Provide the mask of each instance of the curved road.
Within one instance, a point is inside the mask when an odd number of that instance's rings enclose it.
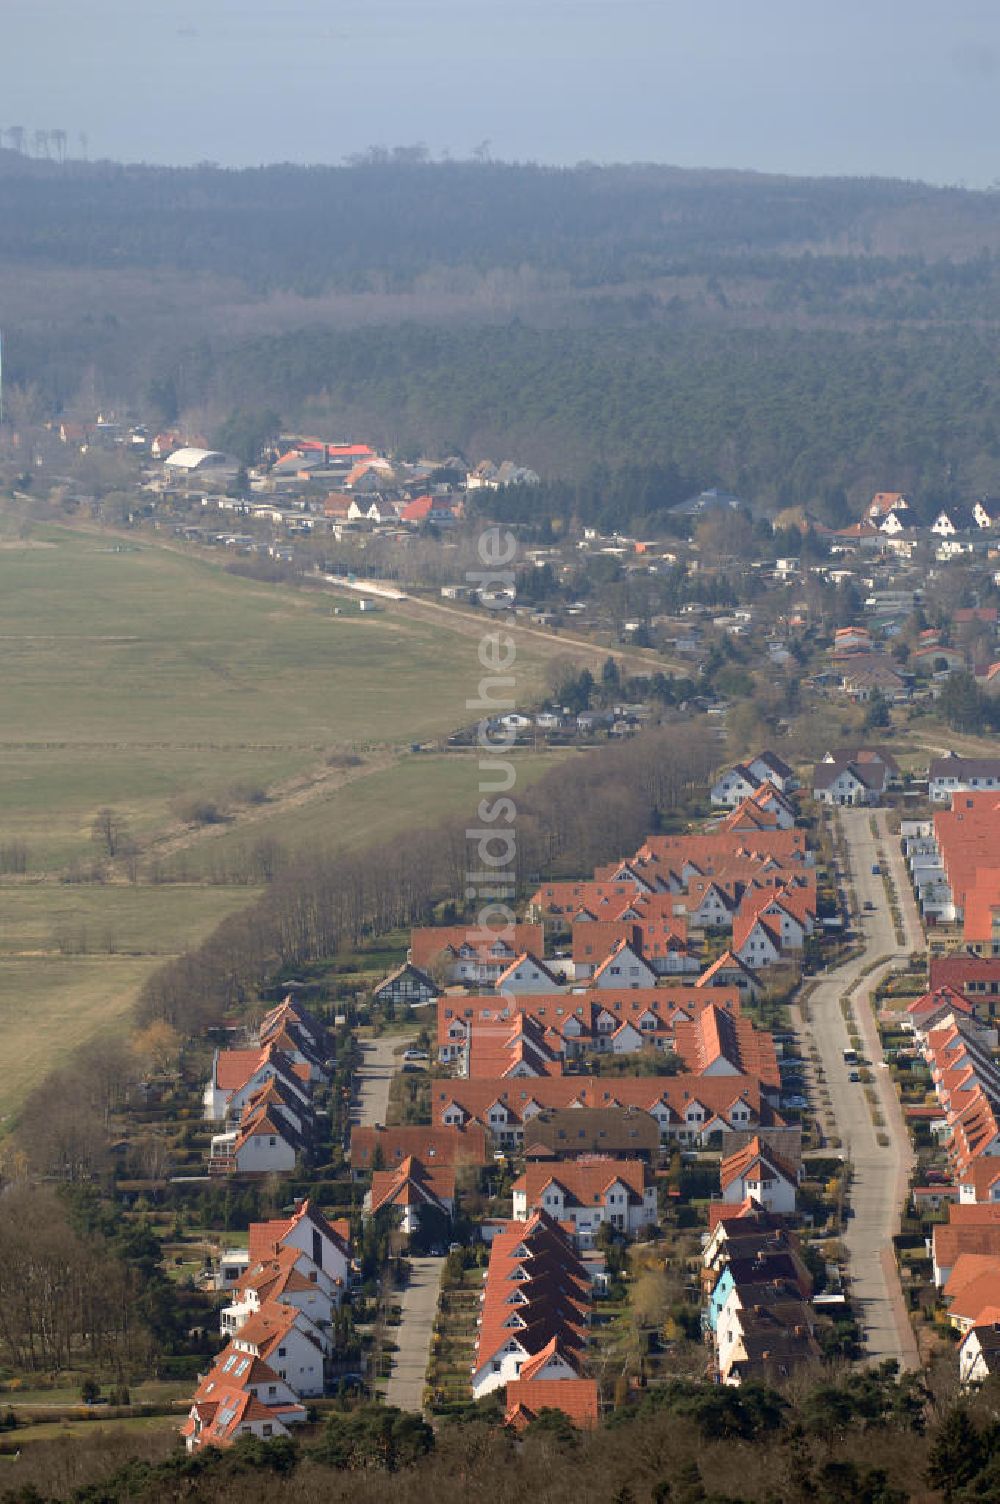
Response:
[[[804,1044],[817,1046],[832,1104],[824,1126],[841,1139],[843,1152],[853,1169],[849,1201],[852,1213],[844,1232],[854,1305],[863,1329],[868,1359],[896,1359],[904,1369],[919,1366],[919,1357],[896,1272],[891,1239],[899,1230],[900,1212],[913,1159],[909,1137],[891,1077],[882,1064],[882,1054],[869,1000],[873,986],[924,941],[897,839],[887,834],[885,811],[847,808],[835,812],[845,836],[859,914],[851,917],[864,942],[864,951],[815,983],[803,1010],[807,1022],[800,1026]],[[863,1084],[851,1082],[842,1052],[851,1044],[839,1002],[848,993],[878,1093],[889,1146],[879,1146]],[[871,872],[878,848],[869,826],[874,813],[886,866],[892,876],[903,915],[906,945],[898,947],[883,878]],[[865,901],[873,903],[873,912],[864,911]]]

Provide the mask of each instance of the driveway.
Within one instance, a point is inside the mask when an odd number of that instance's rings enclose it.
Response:
[[[409,1036],[393,1033],[382,1035],[376,1039],[361,1042],[362,1062],[354,1077],[355,1089],[351,1110],[351,1125],[368,1126],[386,1123],[390,1086],[393,1075],[402,1067],[402,1056],[395,1051],[404,1049],[411,1041]]]
[[[404,1410],[419,1412],[423,1410],[423,1400],[433,1327],[439,1296],[443,1257],[415,1257],[410,1260],[411,1272],[409,1281],[402,1295],[402,1313],[400,1327],[386,1329],[398,1346],[386,1391],[386,1403]]]
[[[885,811],[875,812],[884,855],[902,905],[907,945],[898,947],[882,877],[871,872],[878,848],[869,823],[873,812],[866,809],[844,809],[837,812],[845,836],[859,914],[853,918],[864,944],[864,953],[823,976],[804,1005],[805,1023],[800,1025],[804,1044],[814,1043],[820,1055],[832,1106],[823,1127],[838,1136],[853,1170],[850,1198],[851,1215],[844,1234],[853,1297],[869,1359],[895,1358],[904,1369],[920,1366],[895,1267],[891,1239],[897,1232],[912,1156],[908,1132],[888,1070],[882,1068],[882,1054],[869,1002],[871,989],[922,940],[909,889],[898,841],[886,834]],[[875,1083],[889,1145],[879,1145],[862,1083],[851,1082],[842,1052],[851,1044],[839,1002],[848,993]],[[874,904],[871,913],[864,910],[866,900]]]

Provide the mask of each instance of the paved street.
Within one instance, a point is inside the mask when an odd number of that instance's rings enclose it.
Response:
[[[421,1411],[434,1319],[437,1307],[443,1261],[442,1257],[416,1257],[411,1260],[411,1278],[402,1296],[402,1324],[396,1328],[387,1328],[387,1332],[398,1345],[386,1392],[386,1403],[409,1411]]]
[[[411,1260],[411,1278],[398,1303],[402,1306],[401,1325],[387,1328],[387,1333],[398,1345],[387,1387],[386,1402],[402,1409],[421,1411],[434,1317],[436,1312],[443,1258],[418,1257]],[[351,1113],[352,1124],[371,1126],[386,1123],[391,1079],[402,1063],[401,1051],[413,1037],[394,1033],[361,1043],[363,1059],[355,1078],[355,1093]]]
[[[846,838],[859,913],[853,921],[864,939],[865,953],[826,975],[814,988],[806,1006],[805,1043],[814,1042],[820,1053],[832,1107],[824,1122],[825,1131],[839,1136],[844,1154],[854,1166],[850,1202],[853,1215],[846,1225],[845,1239],[852,1289],[865,1337],[867,1353],[873,1359],[896,1358],[905,1369],[918,1366],[917,1350],[906,1314],[892,1256],[891,1239],[899,1227],[900,1211],[912,1157],[907,1131],[889,1073],[885,1070],[868,999],[873,986],[904,956],[922,941],[898,843],[886,833],[885,811],[876,814],[886,860],[903,910],[907,944],[898,948],[883,879],[870,871],[876,859],[876,842],[870,831],[871,810],[847,808],[837,812]],[[890,1144],[879,1146],[862,1084],[848,1080],[851,1067],[844,1063],[843,1052],[850,1042],[839,1001],[849,992],[862,1037],[864,1057],[871,1062]],[[863,911],[866,900],[875,905],[872,912]],[[884,963],[868,974],[874,961]]]
[[[394,1033],[361,1043],[363,1061],[355,1077],[355,1093],[351,1111],[351,1122],[360,1126],[372,1126],[386,1123],[390,1085],[393,1074],[401,1067],[401,1057],[394,1052],[408,1043],[406,1037]]]

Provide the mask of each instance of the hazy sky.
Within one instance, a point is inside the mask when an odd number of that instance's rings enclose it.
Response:
[[[1000,177],[1000,0],[283,0],[0,0],[0,126],[67,129],[74,155],[85,132],[91,155],[182,164],[207,159],[230,165],[282,160],[334,162],[371,144],[424,144],[462,156],[486,139],[496,157],[554,162],[644,160],[808,173],[879,173],[984,187]]]

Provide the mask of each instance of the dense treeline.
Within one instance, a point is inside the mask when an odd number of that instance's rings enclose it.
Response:
[[[615,503],[632,516],[661,511],[691,489],[719,483],[748,497],[781,505],[808,503],[827,513],[840,491],[861,495],[889,484],[941,500],[996,486],[1000,459],[1000,380],[993,338],[975,333],[878,336],[631,329],[538,331],[515,323],[488,331],[405,326],[362,332],[322,331],[250,341],[213,355],[203,350],[200,391],[204,401],[247,406],[281,404],[317,424],[348,421],[380,442],[405,450],[516,455],[546,476],[582,480],[595,465],[604,465],[607,490],[624,488],[612,472],[636,471],[623,479],[632,496]],[[522,521],[533,500],[522,493],[504,499],[502,509]]]
[[[352,945],[369,935],[428,920],[435,901],[450,901],[463,892],[471,854],[464,821],[417,832],[355,854],[308,854],[283,870],[256,905],[224,922],[199,949],[162,968],[146,984],[139,1000],[139,1023],[165,1022],[184,1035],[198,1034],[228,1009],[247,1002],[279,972],[336,954],[342,944]],[[524,883],[543,873],[584,871],[616,854],[630,852],[679,805],[687,789],[707,776],[714,753],[703,734],[687,724],[652,733],[559,766],[523,793],[514,788],[517,881]],[[486,791],[503,785],[494,759],[482,775]]]
[[[891,1364],[851,1375],[809,1376],[782,1392],[754,1383],[737,1390],[678,1381],[634,1397],[591,1436],[574,1433],[561,1415],[545,1411],[520,1441],[498,1425],[495,1404],[488,1402],[433,1432],[418,1417],[381,1407],[329,1415],[317,1440],[243,1441],[230,1451],[184,1456],[163,1435],[34,1445],[19,1460],[15,1488],[1,1495],[5,1504],[46,1504],[57,1499],[83,1504],[146,1504],[185,1500],[201,1504],[238,1497],[250,1504],[295,1500],[305,1504],[377,1504],[403,1497],[413,1504],[465,1504],[469,1499],[538,1500],[542,1504],[910,1504],[989,1504],[999,1498],[994,1386],[964,1402],[930,1391],[918,1375],[896,1379]]]
[[[397,290],[438,267],[535,269],[582,287],[720,269],[728,258],[758,257],[746,270],[754,276],[780,276],[779,262],[760,259],[778,249],[850,248],[869,256],[884,243],[894,252],[905,250],[917,290],[922,264],[920,254],[1000,248],[1000,207],[995,196],[878,179],[794,179],[746,173],[684,171],[655,165],[559,168],[486,162],[416,162],[382,153],[340,167],[278,165],[237,171],[207,165],[182,169],[101,163],[29,163],[0,152],[0,258],[61,266],[168,268],[238,277],[257,287],[313,293],[330,288]],[[811,280],[825,288],[850,288],[867,280],[838,256],[825,268],[810,267]]]
[[[144,1245],[144,1230],[94,1217],[85,1199],[74,1205],[49,1188],[17,1182],[4,1188],[4,1214],[0,1222],[0,1358],[23,1372],[54,1371],[84,1363],[121,1372],[150,1363],[154,1343],[150,1315],[162,1305],[150,1291],[164,1280],[158,1269],[159,1247],[153,1239],[152,1251]]]
[[[127,406],[155,423],[186,415],[194,431],[210,431],[234,409],[277,410],[286,422],[370,438],[393,450],[519,457],[549,480],[579,481],[598,465],[612,478],[640,466],[657,476],[654,494],[605,506],[623,521],[663,516],[664,495],[718,483],[771,505],[803,501],[835,519],[830,497],[892,486],[943,499],[998,487],[998,382],[993,346],[1000,315],[1000,195],[873,180],[801,180],[645,166],[562,169],[482,162],[430,163],[410,151],[377,154],[340,168],[176,169],[30,162],[0,152],[0,295],[9,286],[11,311],[5,322],[6,407],[16,423],[79,403]]]

